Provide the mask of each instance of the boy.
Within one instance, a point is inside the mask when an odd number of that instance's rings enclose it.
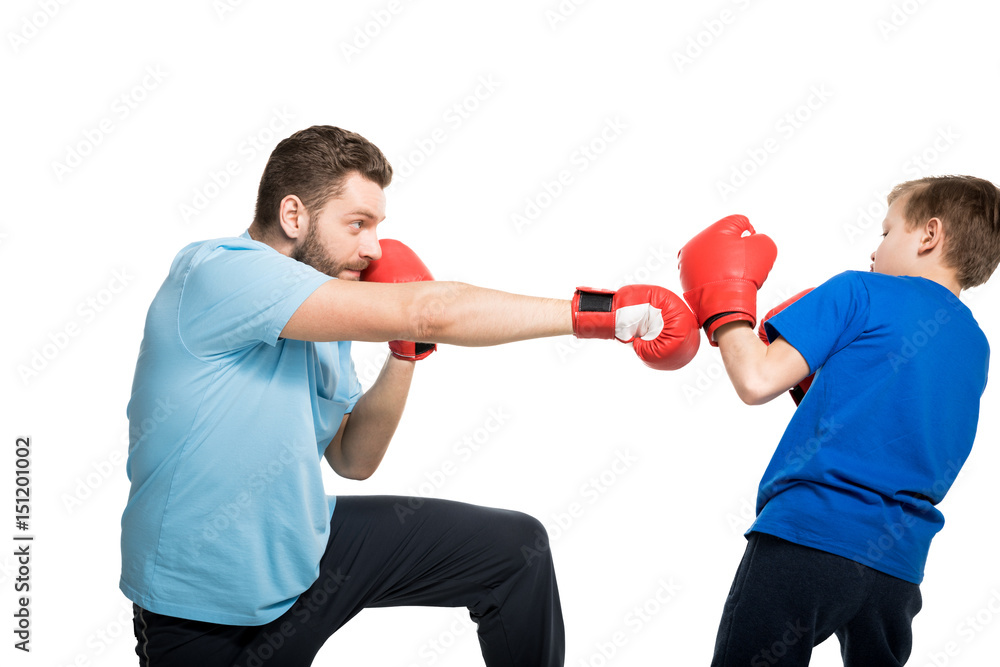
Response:
[[[748,532],[748,546],[725,604],[712,666],[806,665],[814,645],[837,634],[845,666],[904,665],[912,645],[911,621],[922,605],[919,587],[931,539],[944,524],[938,505],[970,452],[975,437],[980,398],[986,386],[989,351],[987,340],[968,308],[959,301],[961,290],[986,282],[1000,261],[1000,192],[991,182],[967,176],[925,178],[900,184],[889,194],[881,244],[873,254],[871,272],[849,271],[836,276],[763,323],[770,346],[755,335],[756,293],[774,262],[776,250],[768,237],[756,234],[745,217],[735,215],[719,221],[691,240],[678,254],[684,295],[713,344],[718,346],[738,396],[748,404],[764,404],[814,373],[813,381],[790,422],[764,474],[758,494],[757,519]]]

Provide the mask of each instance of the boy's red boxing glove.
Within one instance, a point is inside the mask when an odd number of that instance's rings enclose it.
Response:
[[[381,239],[380,244],[382,254],[380,259],[371,262],[367,268],[361,272],[360,280],[364,281],[386,283],[394,283],[432,281],[433,277],[429,270],[414,252],[402,242],[391,239]],[[436,344],[404,341],[389,341],[390,351],[395,357],[406,360],[422,360],[436,350]]]
[[[749,321],[752,327],[756,324],[756,299],[758,290],[764,282],[776,258],[777,250],[772,240],[764,234],[757,234],[745,215],[731,215],[714,223],[690,240],[678,253],[678,265],[684,298],[693,310],[699,325],[705,330],[711,345],[716,346],[714,331],[723,324],[741,320]]]
[[[578,287],[572,302],[573,331],[578,338],[617,339],[624,343],[632,342],[634,351],[647,366],[657,370],[676,370],[687,364],[696,355],[700,337],[694,316],[681,298],[663,287],[652,285],[627,285],[616,291]]]
[[[768,311],[761,321],[758,330],[758,335],[765,344],[769,344],[768,338],[765,329],[765,323],[772,317],[800,299],[815,288],[807,288]],[[789,393],[797,407],[812,384],[814,374],[804,379],[797,385],[789,390]]]

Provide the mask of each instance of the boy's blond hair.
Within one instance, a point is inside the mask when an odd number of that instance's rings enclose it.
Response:
[[[944,260],[948,266],[954,269],[961,289],[965,289],[985,283],[1000,263],[1000,190],[989,181],[969,176],[938,176],[918,179],[896,185],[887,197],[889,205],[901,197],[907,197],[903,214],[907,227],[911,229],[935,217],[942,221],[945,229]]]

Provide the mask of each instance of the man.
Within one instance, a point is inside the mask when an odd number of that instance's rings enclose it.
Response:
[[[276,146],[262,175],[254,222],[243,236],[190,244],[178,254],[148,313],[130,401],[129,501],[123,515],[121,590],[135,603],[135,629],[140,665],[309,665],[326,639],[364,607],[406,605],[467,606],[476,624],[487,665],[562,665],[564,648],[562,619],[551,554],[535,548],[526,559],[522,547],[536,544],[542,524],[524,514],[445,501],[389,497],[326,497],[322,483],[321,458],[343,477],[364,480],[376,470],[399,422],[417,361],[434,352],[436,343],[476,346],[566,334],[630,341],[642,360],[655,368],[680,368],[695,355],[699,338],[692,313],[677,296],[658,286],[629,286],[613,292],[580,288],[572,301],[521,296],[457,283],[435,282],[418,258],[401,243],[379,243],[375,229],[385,216],[385,190],[393,170],[380,150],[356,133],[321,125],[297,133]],[[350,358],[351,340],[390,341],[391,354],[371,389],[363,395]]]

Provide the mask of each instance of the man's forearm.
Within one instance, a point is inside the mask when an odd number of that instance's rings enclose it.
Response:
[[[333,442],[328,449],[326,459],[339,475],[353,479],[365,479],[375,471],[381,462],[399,423],[410,388],[415,362],[399,359],[390,354],[375,383],[359,400],[346,423],[340,442]]]
[[[395,340],[473,346],[493,345],[522,340],[573,333],[571,301],[519,295],[455,282],[422,282],[387,284],[331,280],[321,286],[303,302],[289,320],[281,334],[285,338],[315,341],[351,340],[377,342]]]
[[[519,295],[455,282],[423,283],[430,290],[422,298],[414,312],[421,341],[468,346],[485,346],[543,337],[573,334],[572,301]]]

